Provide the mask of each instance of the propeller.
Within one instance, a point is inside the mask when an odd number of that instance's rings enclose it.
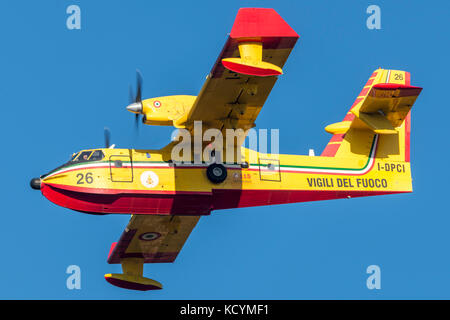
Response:
[[[131,103],[127,106],[127,110],[128,110],[135,113],[135,127],[137,132],[139,128],[139,117],[141,113],[142,115],[142,90],[143,78],[141,73],[137,68],[136,73],[136,92],[134,95],[131,86],[129,88],[129,103]]]

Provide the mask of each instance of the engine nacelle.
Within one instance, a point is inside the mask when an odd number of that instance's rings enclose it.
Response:
[[[143,123],[149,125],[173,126],[175,121],[187,113],[191,108],[195,102],[196,96],[182,95],[171,96],[159,97],[142,100],[142,109],[141,113],[144,115],[143,119]]]

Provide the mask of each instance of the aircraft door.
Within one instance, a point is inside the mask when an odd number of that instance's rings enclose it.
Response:
[[[111,176],[111,181],[116,182],[133,182],[133,173],[132,162],[130,156],[126,155],[112,155],[109,159],[110,172]]]
[[[280,167],[280,163],[278,159],[263,159],[259,158],[258,160],[259,162],[259,166],[260,180],[269,181],[281,181]]]

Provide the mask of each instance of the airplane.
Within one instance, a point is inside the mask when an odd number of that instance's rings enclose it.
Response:
[[[143,124],[171,126],[195,135],[196,122],[202,121],[200,136],[209,129],[215,129],[225,136],[227,130],[240,130],[235,143],[212,148],[210,141],[203,141],[194,150],[182,149],[180,153],[183,161],[175,161],[173,152],[180,142],[175,139],[160,150],[120,149],[110,145],[108,136],[105,148],[87,149],[74,153],[70,161],[30,182],[32,188],[40,190],[47,199],[59,206],[89,214],[130,214],[131,218],[119,240],[112,244],[107,260],[111,264],[121,264],[123,274],[107,273],[104,278],[111,284],[122,288],[145,291],[163,288],[162,284],[143,275],[143,263],[165,263],[174,262],[185,242],[201,217],[209,215],[215,210],[404,193],[412,192],[410,157],[410,111],[422,88],[411,85],[410,72],[379,68],[372,73],[342,121],[329,125],[324,129],[333,135],[320,156],[310,155],[269,154],[243,147],[242,142],[255,125],[255,121],[276,81],[283,73],[283,67],[299,36],[274,9],[240,8],[225,44],[198,96],[180,95],[141,99],[142,77],[138,74],[138,83],[133,102],[126,109],[142,119]],[[232,161],[223,162],[221,156],[231,149]],[[184,146],[193,146],[195,142],[186,138]]]

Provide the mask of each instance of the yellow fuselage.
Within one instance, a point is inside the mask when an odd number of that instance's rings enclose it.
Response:
[[[70,162],[42,177],[42,193],[50,200],[57,204],[74,210],[100,214],[113,213],[205,215],[216,209],[244,207],[375,195],[406,192],[412,192],[410,162],[376,158],[378,136],[374,136],[369,154],[358,157],[345,158],[313,156],[261,154],[251,150],[242,148],[242,164],[224,164],[227,170],[227,177],[223,183],[212,183],[206,175],[207,163],[173,163],[166,151],[123,149],[96,149],[97,153],[102,152],[102,159],[80,159],[74,162]],[[86,149],[78,154],[89,153]]]

